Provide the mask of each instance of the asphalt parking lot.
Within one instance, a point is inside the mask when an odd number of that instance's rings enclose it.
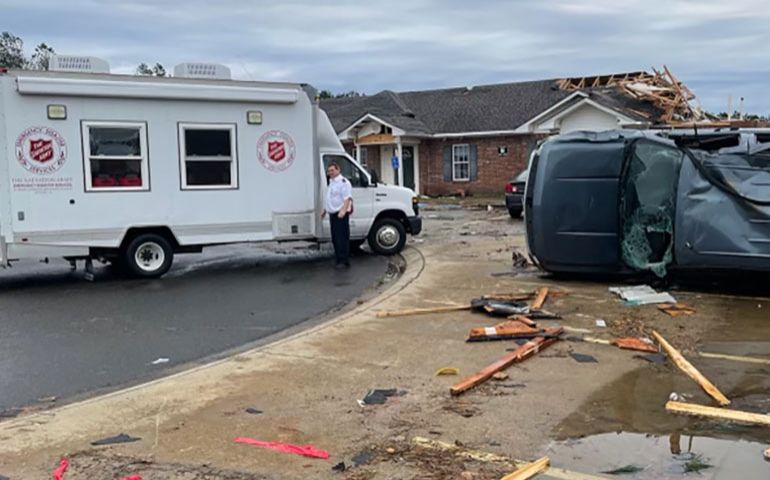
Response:
[[[207,249],[202,255],[179,256],[171,271],[160,280],[137,280],[125,278],[106,266],[98,268],[94,282],[84,281],[82,271],[71,272],[64,260],[46,265],[28,262],[0,272],[0,411],[11,416],[17,408],[49,402],[54,396],[58,404],[153,378],[251,345],[272,335],[345,305],[379,282],[388,268],[388,258],[366,254],[354,257],[352,269],[338,272],[331,267],[330,252],[301,246],[281,246],[238,245]]]

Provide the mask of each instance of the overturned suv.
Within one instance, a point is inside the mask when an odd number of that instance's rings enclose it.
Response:
[[[542,145],[532,159],[525,198],[525,213],[528,245],[532,258],[544,270],[556,273],[628,273],[649,271],[661,277],[676,269],[770,270],[770,134],[759,131],[708,131],[664,132],[619,130],[598,133],[577,132],[550,139]]]

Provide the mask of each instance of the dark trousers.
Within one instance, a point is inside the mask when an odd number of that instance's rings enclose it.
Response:
[[[335,253],[335,259],[337,264],[349,264],[350,237],[349,216],[347,214],[344,218],[340,219],[336,213],[329,214],[332,240]]]

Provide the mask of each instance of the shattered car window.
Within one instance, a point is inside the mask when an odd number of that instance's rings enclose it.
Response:
[[[626,173],[621,185],[620,200],[620,210],[622,231],[621,253],[624,263],[636,270],[648,270],[663,278],[666,273],[666,266],[673,261],[673,229],[676,212],[676,188],[683,158],[683,154],[680,150],[667,145],[645,141],[639,141],[634,144]]]

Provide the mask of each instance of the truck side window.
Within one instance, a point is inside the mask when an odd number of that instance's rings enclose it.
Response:
[[[238,187],[237,170],[236,137],[236,128],[234,124],[179,124],[179,132],[181,175],[182,189],[226,189]]]
[[[82,129],[85,177],[86,191],[137,190],[149,190],[146,124],[133,122],[88,122],[82,122]]]
[[[352,187],[363,187],[367,186],[368,182],[365,176],[356,165],[353,164],[347,157],[340,155],[324,155],[324,172],[331,162],[335,162],[340,166],[342,175],[350,181]]]

